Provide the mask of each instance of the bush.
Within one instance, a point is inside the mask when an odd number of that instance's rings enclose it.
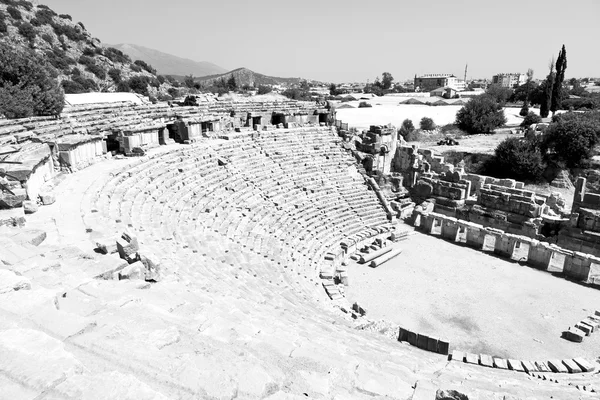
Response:
[[[0,13],[0,33],[5,33],[8,31],[8,27],[5,21],[6,20],[6,16],[1,10]]]
[[[61,82],[61,85],[63,89],[66,94],[71,94],[86,93],[87,91],[83,86],[78,83],[75,82],[70,80],[65,80]]]
[[[134,63],[132,64],[130,64],[130,69],[131,67],[132,71],[137,72],[138,72],[138,73],[142,71],[142,68],[138,65]]]
[[[115,83],[116,84],[120,83],[122,81],[121,74],[121,70],[120,70],[116,68],[112,68],[108,71],[108,75]]]
[[[135,76],[131,78],[127,81],[131,91],[145,96],[149,96],[148,87],[150,81],[148,77],[144,76]]]
[[[495,129],[504,125],[507,121],[502,108],[492,97],[484,94],[473,98],[457,112],[456,119],[456,124],[460,129],[472,134],[477,133],[492,133]]]
[[[365,101],[361,101],[358,106],[358,108],[371,108],[372,106],[373,105]]]
[[[406,139],[407,135],[414,131],[415,129],[413,122],[409,119],[405,119],[402,123],[401,127],[398,131],[399,134]]]
[[[537,140],[528,140],[516,137],[509,137],[500,143],[496,148],[493,157],[485,164],[485,173],[500,178],[507,178],[537,182],[542,180],[542,176],[545,169],[541,149]]]
[[[598,138],[600,134],[600,112],[575,113],[567,113],[556,117],[556,121],[550,124],[543,137],[542,148],[548,152],[547,158],[554,162],[560,163],[569,168],[573,168],[584,166],[594,153],[594,147],[598,142]]]
[[[94,57],[95,55],[96,54],[94,49],[90,47],[85,47],[82,53],[85,56],[90,57]]]
[[[57,69],[63,71],[68,71],[70,65],[75,64],[75,60],[67,56],[65,52],[58,48],[54,48],[54,50],[50,50],[45,53],[47,59],[49,63]]]
[[[117,92],[130,92],[131,90],[128,81],[121,81],[117,86]]]
[[[52,27],[56,35],[61,36],[59,35],[64,35],[70,40],[75,42],[79,42],[85,40],[85,35],[76,28],[70,25],[65,25],[54,23],[52,23]]]
[[[258,87],[257,94],[261,95],[270,93],[272,90],[271,86],[265,85],[259,85]]]
[[[9,118],[18,118],[36,115],[59,115],[64,105],[64,93],[51,76],[56,73],[53,68],[49,67],[43,59],[31,50],[13,47],[5,43],[0,43],[0,65],[2,65],[2,73],[0,77],[0,113]]]
[[[431,118],[427,117],[423,117],[420,121],[420,128],[421,130],[430,131],[434,130],[436,127],[435,123],[434,122]]]
[[[172,87],[168,89],[167,92],[172,98],[176,98],[179,97],[180,93],[178,89],[173,87]]]
[[[7,7],[7,11],[10,16],[15,20],[21,20],[22,18],[21,12],[18,9],[11,5]]]
[[[18,30],[19,34],[31,42],[35,41],[36,35],[36,31],[34,27],[29,23],[28,22],[24,22],[19,26]]]
[[[92,65],[86,65],[86,70],[92,73],[98,78],[102,80],[106,79],[106,72],[103,67],[100,66],[95,64],[90,64]]]
[[[61,14],[59,16],[61,19],[65,19],[71,21],[72,21],[72,17],[68,14]]]
[[[112,47],[109,47],[104,49],[104,55],[113,62],[121,63],[128,64],[126,63],[131,63],[131,59],[125,54],[121,51],[117,49]]]
[[[77,24],[84,32],[86,29],[83,23],[82,22],[78,22]]]
[[[194,96],[186,96],[183,103],[184,106],[198,106],[197,98]]]
[[[158,93],[157,98],[158,101],[171,101],[173,99],[170,95],[162,93]]]
[[[53,22],[53,17],[57,15],[56,14],[55,12],[49,9],[43,8],[36,10],[35,17],[41,25],[51,25]]]
[[[137,65],[148,72],[154,75],[156,74],[156,69],[155,69],[151,66],[145,62],[141,60],[137,60],[133,63],[136,65]]]
[[[520,116],[525,117],[529,114],[529,108],[526,102],[521,109],[519,113]]]
[[[52,45],[54,44],[54,40],[52,36],[46,33],[45,33],[41,35],[41,38],[49,44]]]
[[[167,81],[166,80],[165,76],[161,75],[159,75],[158,74],[157,79],[159,83],[159,84],[163,84]]]
[[[536,124],[542,121],[542,118],[536,114],[532,112],[529,112],[525,117],[521,124],[519,125],[522,127],[528,127],[533,124]]]

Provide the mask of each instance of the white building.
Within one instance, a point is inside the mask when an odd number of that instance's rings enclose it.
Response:
[[[493,76],[492,79],[492,84],[497,84],[503,87],[511,88],[519,86],[525,83],[527,78],[526,74],[516,73],[501,73]]]

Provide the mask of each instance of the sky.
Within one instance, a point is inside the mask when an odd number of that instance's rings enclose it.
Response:
[[[534,69],[534,78],[545,78],[550,60],[557,56],[562,44],[566,46],[568,65],[565,77],[600,76],[600,53],[597,48],[600,31],[600,0],[495,0],[251,0],[41,0],[58,13],[70,14],[74,21],[82,21],[92,35],[109,44],[132,43],[198,61],[210,61],[228,70],[244,67],[263,74],[281,77],[298,77],[336,83],[372,81],[383,72],[390,72],[397,81],[413,78],[415,74],[452,73],[463,78],[466,63],[468,67],[467,78],[488,78],[500,72],[526,72],[528,68]]]

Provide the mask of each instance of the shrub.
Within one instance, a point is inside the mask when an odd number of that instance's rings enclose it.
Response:
[[[94,60],[90,57],[85,55],[81,55],[78,61],[79,63],[85,65],[83,66],[87,66],[94,65],[95,64]]]
[[[133,63],[136,65],[137,65],[148,72],[152,74],[156,74],[156,69],[155,69],[151,66],[145,62],[141,60],[137,60]]]
[[[121,82],[122,81],[121,74],[121,70],[120,70],[116,68],[111,68],[108,72],[108,76],[117,84]]]
[[[272,92],[272,90],[271,86],[265,85],[259,85],[258,87],[257,94],[262,95],[262,94],[266,94]]]
[[[33,51],[25,49],[12,47],[5,43],[0,43],[0,65],[2,65],[2,73],[0,77],[0,114],[4,114],[8,118],[17,118],[35,115],[59,115],[64,105],[64,94],[52,76],[55,72],[53,68],[49,67],[44,60]]]
[[[135,76],[130,78],[128,82],[130,89],[134,92],[145,96],[149,96],[148,88],[149,82],[149,78],[145,76]]]
[[[179,97],[179,90],[176,88],[172,87],[167,90],[167,93],[173,98]]]
[[[117,86],[117,91],[120,92],[130,92],[131,90],[128,81],[121,81]]]
[[[158,74],[157,79],[159,83],[159,84],[163,84],[167,81],[166,80],[165,76],[161,75],[159,75]]]
[[[159,101],[169,101],[173,99],[169,94],[159,93],[158,92],[157,99]]]
[[[87,91],[82,85],[73,81],[69,80],[65,80],[61,82],[61,85],[65,93],[68,94],[86,93]]]
[[[80,28],[81,26],[81,28],[84,32],[86,29],[83,23],[82,22],[78,22],[77,24]]]
[[[82,53],[85,56],[90,57],[94,57],[96,53],[95,53],[94,49],[90,47],[85,47]]]
[[[19,34],[31,42],[35,41],[36,35],[36,31],[34,27],[29,23],[28,22],[24,22],[19,26],[18,30]]]
[[[54,50],[50,50],[45,53],[49,63],[59,70],[64,71],[68,71],[69,66],[75,64],[75,60],[74,60],[66,55],[65,52],[55,47]]]
[[[371,108],[372,106],[373,105],[365,101],[361,101],[358,106],[358,108]]]
[[[68,14],[60,14],[59,17],[63,19],[68,19],[66,20],[72,21],[72,17]]]
[[[70,40],[76,42],[84,41],[85,35],[76,28],[70,25],[64,25],[60,24],[52,23],[52,27],[57,36],[64,35]]]
[[[491,133],[497,128],[502,126],[507,122],[502,107],[491,97],[484,94],[473,98],[457,112],[456,119],[456,124],[460,129],[472,134],[477,133]]]
[[[46,33],[45,33],[41,35],[41,38],[49,44],[52,45],[54,44],[54,40],[52,36]]]
[[[519,125],[522,127],[528,127],[533,124],[536,124],[542,121],[542,118],[533,112],[529,112],[525,117],[521,124]]]
[[[496,148],[493,157],[486,163],[485,168],[486,173],[499,178],[508,178],[538,182],[542,180],[542,175],[545,169],[541,149],[537,140],[528,140],[516,137],[509,137],[500,143]]]
[[[9,30],[5,21],[6,20],[6,16],[1,10],[0,12],[0,33],[5,33]]]
[[[525,117],[527,116],[529,112],[529,108],[526,102],[521,109],[519,113],[519,115]]]
[[[420,129],[423,130],[430,131],[435,129],[437,127],[436,126],[434,122],[431,118],[427,117],[423,117],[420,121]]]
[[[125,54],[121,51],[117,49],[112,47],[109,47],[104,50],[104,55],[113,62],[122,63],[130,63],[131,59]]]
[[[92,73],[98,78],[102,80],[106,79],[106,72],[103,67],[100,66],[95,64],[90,64],[92,65],[86,65],[86,70]]]
[[[142,70],[142,68],[138,65],[134,63],[132,64],[130,64],[130,69],[131,67],[132,71],[137,72],[141,72]]]
[[[15,20],[21,20],[22,18],[21,12],[16,8],[13,6],[11,5],[7,7],[7,11],[10,16]]]
[[[194,96],[189,96],[188,94],[184,100],[183,105],[186,106],[198,106],[197,98]]]
[[[409,119],[405,119],[402,123],[401,127],[398,131],[399,134],[406,139],[407,135],[415,130],[414,124],[413,124],[412,120]]]
[[[78,76],[72,76],[72,80],[82,86],[85,90],[85,92],[96,91],[98,90],[98,87],[94,80],[89,78],[86,78],[81,75],[76,75]]]
[[[55,12],[49,9],[43,8],[36,10],[35,17],[41,25],[51,25],[53,22],[53,18],[56,14]]]
[[[571,113],[563,114],[557,117],[555,122],[550,124],[543,137],[542,148],[548,151],[548,159],[555,162],[563,164],[567,167],[572,168],[584,166],[588,160],[594,153],[594,147],[598,142],[598,138],[600,134],[600,112],[589,112],[585,113]]]

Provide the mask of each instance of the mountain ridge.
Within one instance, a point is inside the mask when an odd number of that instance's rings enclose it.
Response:
[[[187,58],[177,56],[158,50],[136,44],[126,43],[120,43],[112,45],[105,44],[106,47],[113,47],[128,55],[133,60],[141,60],[151,65],[156,69],[158,74],[165,75],[187,76],[191,75],[200,77],[210,75],[227,73],[227,69],[208,61],[197,61]]]

